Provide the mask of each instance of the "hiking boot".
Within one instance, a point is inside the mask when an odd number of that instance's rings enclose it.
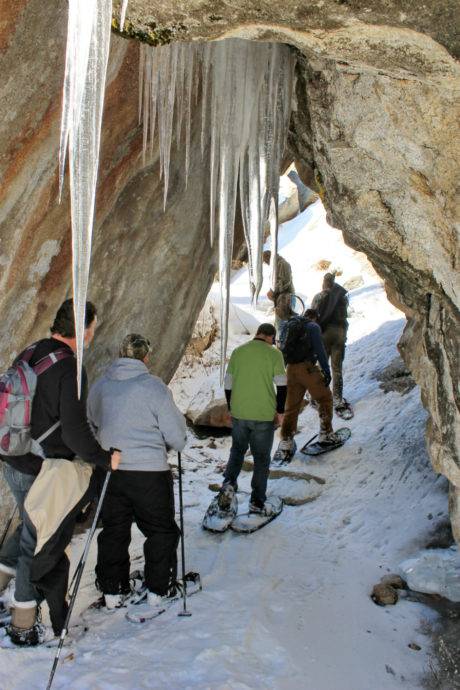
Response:
[[[272,503],[266,502],[264,503],[260,501],[254,500],[249,502],[249,514],[255,514],[259,515],[263,517],[268,517],[272,515],[274,511]]]
[[[11,611],[11,624],[7,627],[6,631],[12,643],[18,646],[34,646],[43,643],[46,629],[37,619],[37,606],[34,602],[31,607],[31,602],[18,602],[14,601]]]
[[[219,492],[217,500],[220,511],[228,511],[230,510],[235,493],[235,487],[229,482],[224,482]]]
[[[104,593],[104,597],[105,607],[108,610],[112,610],[120,608],[124,606],[127,599],[131,596],[131,592],[127,593],[129,594],[124,594],[120,593],[116,594],[108,594]]]
[[[297,449],[297,445],[293,438],[286,439],[282,439],[279,444],[278,448],[273,457],[274,464],[280,464],[286,462],[290,462],[295,453]]]
[[[339,440],[339,439],[335,433],[335,432],[324,433],[326,432],[320,432],[318,438],[318,442],[321,446],[326,447],[331,445],[335,445]]]

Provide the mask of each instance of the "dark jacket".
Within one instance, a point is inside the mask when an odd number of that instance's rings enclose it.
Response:
[[[347,326],[347,316],[348,302],[347,291],[340,285],[336,283],[329,289],[324,290],[316,295],[312,301],[312,308],[318,311],[318,322],[320,325],[323,332],[328,325],[339,325],[345,327]]]
[[[51,427],[56,421],[61,420],[61,425],[41,443],[46,457],[72,460],[77,456],[83,460],[106,469],[110,469],[110,453],[102,449],[94,436],[87,420],[86,411],[87,377],[84,368],[82,374],[82,391],[80,400],[77,394],[77,368],[75,356],[71,356],[57,362],[37,377],[37,385],[32,405],[31,430],[33,438],[37,438]],[[27,474],[38,475],[42,464],[42,457],[32,454],[21,456],[2,456],[2,459],[16,469]],[[31,366],[55,350],[68,348],[73,355],[72,349],[60,341],[53,338],[48,338],[39,341],[30,362]]]

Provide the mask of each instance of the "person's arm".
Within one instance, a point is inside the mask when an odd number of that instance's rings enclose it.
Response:
[[[83,394],[78,400],[77,389],[76,364],[74,360],[69,358],[66,362],[66,370],[60,381],[59,413],[61,424],[61,434],[64,444],[83,461],[97,465],[106,470],[111,468],[111,453],[103,449],[94,437],[87,419],[86,410],[86,401]]]
[[[231,398],[233,383],[233,354],[232,352],[227,368],[224,380],[224,391],[227,403],[228,409],[230,413],[231,407]]]
[[[308,326],[310,333],[311,342],[313,351],[317,358],[320,366],[322,370],[326,376],[330,377],[330,370],[327,356],[322,339],[321,330],[318,324],[311,322]]]
[[[94,435],[95,435],[97,439],[98,425],[96,419],[96,411],[97,407],[96,394],[96,385],[93,385],[90,390],[88,396],[86,408],[87,412],[87,418]]]
[[[276,397],[276,411],[278,415],[284,414],[285,405],[287,393],[287,380],[283,357],[280,351],[276,350],[276,355],[273,376],[273,380],[277,390]]]
[[[224,391],[226,399],[228,409],[230,412],[231,402],[232,386],[233,384],[232,375],[227,371],[224,381]]]
[[[180,411],[175,404],[171,393],[165,385],[164,394],[158,406],[157,416],[159,428],[167,446],[177,451],[182,451],[186,444],[186,425],[184,416]]]

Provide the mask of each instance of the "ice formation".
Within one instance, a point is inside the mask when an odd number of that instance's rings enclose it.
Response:
[[[173,138],[178,148],[185,137],[185,174],[187,182],[190,162],[192,100],[197,101],[201,82],[201,151],[210,150],[210,240],[212,244],[218,231],[219,253],[219,277],[221,289],[221,360],[224,367],[227,341],[230,274],[237,193],[239,188],[244,229],[249,255],[249,271],[253,295],[256,300],[262,283],[262,250],[265,223],[269,222],[272,241],[272,272],[276,255],[279,175],[290,114],[294,64],[292,52],[283,44],[257,43],[235,38],[204,44],[173,44],[157,48],[141,45],[139,68],[139,117],[143,122],[143,164],[153,155],[155,138],[158,134],[161,173],[164,183],[164,206],[167,202]],[[78,369],[80,373],[83,345],[84,313],[89,270],[103,100],[110,35],[112,0],[69,0],[68,36],[60,152],[60,185],[62,189],[66,147],[69,151],[72,222],[73,272]],[[120,26],[124,24],[128,0],[122,0]]]
[[[92,234],[99,155],[102,115],[111,26],[112,0],[69,0],[68,31],[63,98],[60,150],[60,190],[62,190],[66,153],[68,146],[69,159],[72,235],[72,267],[75,322],[77,346],[78,391],[81,387],[81,370],[84,339],[85,309],[90,263]]]
[[[164,183],[164,204],[167,202],[170,156],[175,123],[176,144],[180,145],[185,119],[185,176],[189,171],[192,92],[197,94],[199,81],[202,89],[201,146],[203,154],[209,142],[210,156],[210,240],[214,242],[217,224],[219,243],[219,277],[221,289],[221,361],[224,366],[226,351],[230,274],[237,193],[239,187],[242,217],[249,256],[249,272],[253,295],[256,300],[262,283],[262,250],[265,224],[269,221],[272,244],[272,270],[274,274],[277,240],[279,175],[291,110],[294,58],[289,48],[282,44],[250,42],[237,38],[203,44],[176,44],[157,48],[141,45],[140,68],[140,115],[143,121],[143,159],[145,163],[153,152],[156,132],[159,138],[160,168]]]

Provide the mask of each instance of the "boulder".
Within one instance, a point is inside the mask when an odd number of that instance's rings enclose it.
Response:
[[[231,428],[228,422],[228,407],[225,399],[211,401],[203,410],[196,410],[190,409],[186,411],[186,416],[194,425],[208,427]]]

